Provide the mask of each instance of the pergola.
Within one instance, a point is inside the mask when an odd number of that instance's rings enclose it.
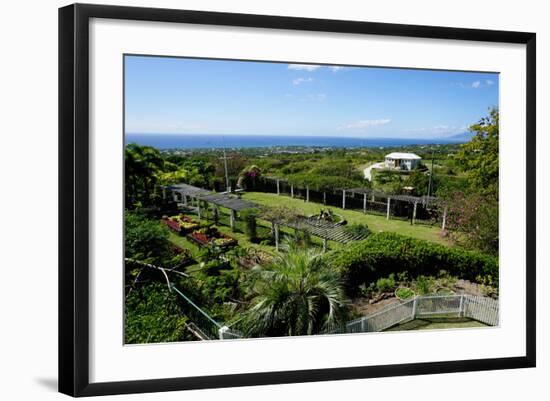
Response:
[[[444,207],[442,227],[443,231],[445,229],[447,209],[446,203],[442,199],[431,196],[417,196],[402,194],[389,194],[367,188],[341,188],[343,196],[342,197],[342,208],[345,209],[346,199],[346,193],[359,194],[363,194],[363,210],[366,214],[367,197],[370,195],[373,201],[375,197],[387,199],[387,203],[386,218],[389,219],[390,215],[391,202],[392,200],[407,202],[413,204],[413,208],[412,223],[414,224],[416,217],[417,205],[420,204],[426,207],[432,205],[443,205]]]
[[[344,244],[366,238],[366,234],[358,234],[347,231],[344,225],[323,220],[312,217],[302,217],[289,222],[285,223],[288,227],[303,231],[320,238],[323,240],[323,250],[326,251],[328,239],[329,240]]]
[[[230,224],[232,231],[235,227],[236,213],[237,212],[248,209],[256,208],[258,206],[251,202],[243,200],[237,197],[230,195],[226,193],[211,193],[213,194],[203,195],[199,196],[199,200],[214,204],[216,208],[220,206],[226,208],[230,210]],[[200,204],[199,206],[199,219],[200,217]]]
[[[290,187],[290,194],[291,198],[294,198],[294,188],[295,188],[294,184],[287,179],[279,177],[273,176],[263,176],[263,179],[276,182],[276,192],[279,196],[281,192],[280,187],[280,183],[287,183]],[[310,189],[309,185],[305,185],[306,194],[305,201],[309,203],[310,197]],[[327,193],[323,192],[323,203],[326,203],[326,194]]]
[[[172,191],[174,197],[174,201],[177,201],[176,193],[181,195],[184,206],[188,206],[188,197],[196,201],[196,209],[199,218],[201,218],[201,201],[213,204],[216,208],[221,206],[230,210],[230,223],[231,229],[235,229],[236,212],[257,207],[257,205],[251,202],[243,200],[227,193],[214,193],[212,191],[186,184],[179,184],[163,187],[163,195],[166,196],[165,191],[166,187]]]
[[[181,183],[181,184],[172,185],[163,187],[163,195],[165,198],[165,190],[166,188],[172,191],[174,201],[178,201],[177,200],[176,194],[180,194],[182,198],[182,201],[186,206],[188,202],[186,197],[190,197],[192,199],[197,199],[202,195],[207,195],[213,192],[202,188],[193,186],[186,184]]]
[[[346,198],[347,194],[358,194],[363,195],[363,212],[367,213],[367,203],[369,196],[373,202],[375,198],[386,199],[386,218],[390,219],[391,204],[392,200],[406,202],[413,204],[413,210],[412,223],[414,224],[416,220],[417,205],[420,204],[426,207],[432,205],[439,205],[444,207],[442,222],[442,230],[445,230],[447,211],[447,206],[445,202],[439,198],[431,196],[417,196],[402,194],[390,194],[378,191],[368,188],[334,188],[338,191],[342,191],[342,209],[346,209]],[[280,186],[281,182],[289,183],[290,187],[290,197],[294,198],[294,185],[284,178],[273,176],[264,176],[263,178],[267,180],[276,182],[277,195],[281,195]],[[306,202],[309,202],[309,186],[306,184]],[[326,204],[326,193],[323,191],[323,203]]]
[[[181,195],[184,205],[188,204],[188,197],[196,201],[196,208],[199,218],[201,218],[201,202],[213,204],[215,208],[222,207],[226,208],[230,210],[230,223],[231,229],[235,229],[236,213],[243,210],[257,208],[257,204],[227,193],[217,193],[198,187],[193,186],[186,184],[177,184],[163,187],[163,195],[166,197],[165,189],[170,189],[174,194],[174,200],[177,202],[176,193]],[[351,241],[361,240],[367,236],[360,234],[355,234],[346,230],[343,225],[318,219],[314,217],[300,217],[291,221],[284,222],[280,221],[273,221],[275,230],[276,244],[278,250],[278,225],[284,225],[294,229],[303,231],[323,239],[323,249],[326,250],[328,240],[345,244]]]

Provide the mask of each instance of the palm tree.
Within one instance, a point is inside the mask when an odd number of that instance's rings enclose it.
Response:
[[[146,205],[150,203],[153,197],[156,183],[159,175],[162,171],[164,162],[159,151],[152,147],[146,146],[140,146],[132,143],[127,145],[125,149],[125,163],[126,203],[127,207],[132,207],[139,203]]]
[[[347,304],[342,287],[341,277],[338,273],[326,265],[319,252],[311,248],[307,249],[300,248],[287,242],[284,245],[284,252],[279,253],[270,265],[263,267],[257,266],[251,271],[253,278],[251,307],[244,317],[244,330],[248,336],[264,336],[309,335],[318,333],[325,329],[342,323],[347,315]]]

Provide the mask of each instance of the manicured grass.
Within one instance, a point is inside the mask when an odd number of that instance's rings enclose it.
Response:
[[[467,318],[455,318],[446,317],[442,318],[427,318],[417,319],[395,326],[385,331],[400,331],[423,330],[446,329],[461,328],[484,327],[488,326],[478,321]]]
[[[170,232],[168,240],[178,246],[189,251],[190,251],[192,257],[195,258],[199,253],[199,247],[195,244],[190,241],[185,237],[177,234],[173,232]]]
[[[395,220],[393,219],[387,220],[385,216],[381,216],[369,214],[363,214],[362,212],[353,210],[346,210],[332,206],[325,206],[321,204],[312,202],[305,202],[299,199],[293,199],[288,196],[269,193],[250,192],[242,194],[242,198],[260,204],[268,206],[279,206],[283,205],[296,210],[305,215],[319,214],[320,210],[329,208],[335,213],[342,215],[349,223],[356,223],[367,224],[370,229],[374,232],[388,231],[450,246],[451,244],[446,239],[441,237],[439,228],[422,225],[412,225],[407,221]]]

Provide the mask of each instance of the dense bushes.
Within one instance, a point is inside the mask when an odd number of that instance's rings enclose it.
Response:
[[[437,275],[440,270],[444,270],[453,276],[474,281],[479,281],[489,277],[498,284],[498,262],[497,258],[475,252],[449,247],[407,237],[392,233],[385,232],[371,235],[368,239],[351,244],[341,249],[329,253],[325,256],[329,264],[337,269],[343,274],[349,292],[352,296],[361,284],[368,284],[382,277],[386,277],[391,273],[407,272],[409,276],[413,277],[421,275]]]
[[[151,263],[158,263],[170,250],[170,243],[168,240],[169,233],[167,228],[157,220],[153,220],[148,218],[144,215],[138,213],[125,211],[125,256]]]
[[[152,283],[137,288],[128,295],[126,299],[125,310],[125,344],[132,344],[194,340],[185,330],[185,325],[187,318],[182,314],[178,304],[178,299],[174,293],[170,293],[165,284],[159,283]]]

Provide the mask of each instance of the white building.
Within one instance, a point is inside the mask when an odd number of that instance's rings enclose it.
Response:
[[[413,153],[406,153],[394,152],[385,156],[385,164],[384,162],[386,168],[410,171],[416,169],[419,165],[422,158]]]

